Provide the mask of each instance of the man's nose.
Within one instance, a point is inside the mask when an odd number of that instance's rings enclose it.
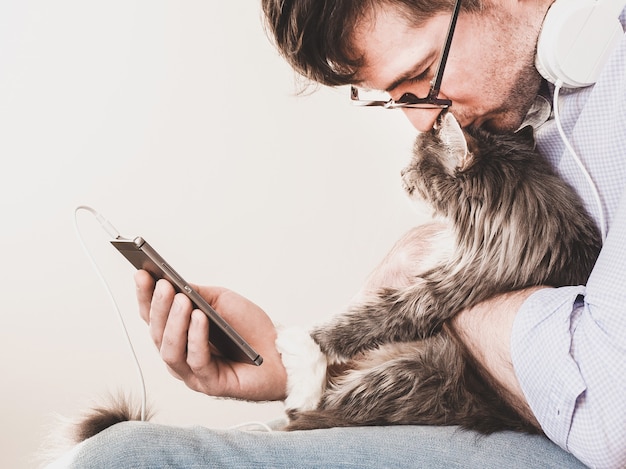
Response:
[[[402,110],[414,128],[421,132],[426,132],[431,130],[434,126],[438,117],[442,111],[441,109],[426,109],[404,108]]]

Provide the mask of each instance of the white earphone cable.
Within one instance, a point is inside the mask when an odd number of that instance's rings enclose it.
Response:
[[[122,314],[109,285],[84,241],[79,227],[77,213],[82,210],[87,211],[93,215],[107,233],[115,239],[123,239],[117,230],[95,210],[88,206],[81,205],[77,207],[74,212],[74,226],[80,243],[98,276],[104,286],[117,314],[125,339],[130,351],[137,373],[141,391],[141,420],[146,421],[146,388],[142,370],[129,334]]]
[[[271,433],[274,431],[271,426],[264,422],[258,421],[248,421],[250,422],[245,422],[228,427],[229,430],[251,430],[254,426],[265,432]]]
[[[558,80],[555,84],[553,99],[553,107],[555,119],[558,131],[562,140],[583,174],[591,189],[599,212],[599,222],[602,241],[604,242],[606,238],[606,223],[602,203],[596,186],[587,170],[572,146],[563,129],[560,117],[558,102],[558,97],[563,84],[562,80]]]

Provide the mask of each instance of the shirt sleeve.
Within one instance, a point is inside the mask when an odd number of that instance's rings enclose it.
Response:
[[[566,125],[571,141],[600,193],[608,231],[600,256],[586,285],[540,290],[529,297],[518,312],[513,325],[511,340],[511,355],[515,371],[527,401],[548,437],[591,467],[626,468],[626,130],[626,35],[605,66],[598,81],[593,88],[584,88],[561,98],[560,104],[562,115],[571,117]],[[564,179],[577,189],[591,213],[600,222],[602,218],[590,190],[572,158],[548,126],[544,126],[542,153],[549,158]],[[619,19],[626,30],[626,7]]]
[[[511,343],[511,352],[514,368],[529,404],[547,436],[563,448],[571,452],[583,462],[593,467],[626,467],[626,248],[626,197],[621,202],[601,253],[587,285],[540,290],[529,297],[518,312],[513,327]]]

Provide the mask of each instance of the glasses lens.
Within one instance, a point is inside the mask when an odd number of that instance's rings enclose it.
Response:
[[[359,89],[351,86],[351,95],[353,103],[363,106],[381,106],[390,109],[408,108],[427,109],[437,108],[441,109],[449,107],[452,103],[448,100],[433,98],[419,98],[411,93],[406,93],[396,101],[393,101],[388,93],[382,91]]]
[[[383,91],[373,90],[358,88],[358,101],[377,101],[386,102],[390,100],[391,96],[387,93]]]

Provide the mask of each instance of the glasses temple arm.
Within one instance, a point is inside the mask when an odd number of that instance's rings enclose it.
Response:
[[[457,0],[454,7],[448,30],[446,41],[442,50],[441,59],[434,78],[431,84],[431,87],[429,93],[429,97],[436,97],[439,93],[442,79],[450,48],[460,9],[461,0]]]

